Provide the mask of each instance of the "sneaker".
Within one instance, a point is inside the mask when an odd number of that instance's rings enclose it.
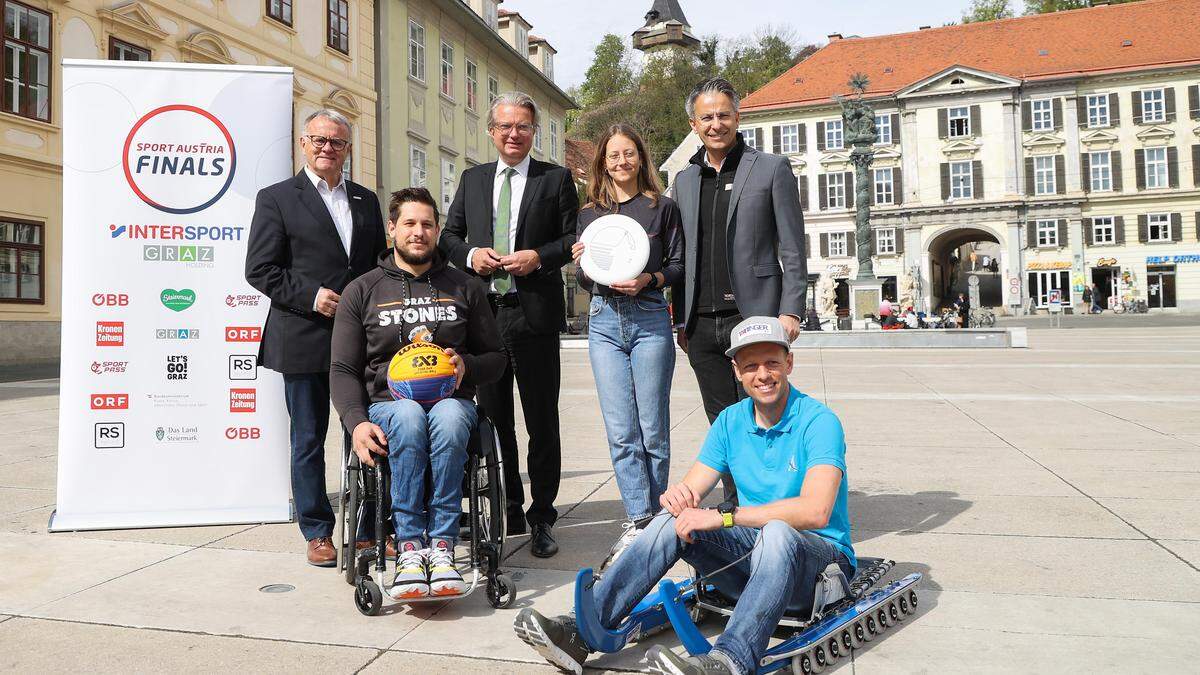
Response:
[[[399,600],[421,598],[427,597],[430,591],[425,551],[421,547],[420,542],[413,540],[401,542],[397,558],[395,579],[389,593],[392,598]]]
[[[427,553],[429,576],[429,595],[434,596],[443,596],[460,595],[465,592],[465,584],[461,575],[454,565],[454,554],[453,545],[445,539],[434,539],[432,548]]]
[[[614,563],[617,559],[633,542],[641,531],[633,521],[627,521],[624,525],[624,530],[622,534],[613,545],[608,555],[601,565],[598,571],[603,572]]]
[[[646,656],[650,672],[662,675],[735,675],[735,671],[723,660],[709,654],[685,657],[677,654],[659,645],[655,645],[647,651]]]
[[[585,644],[578,631],[573,617],[561,616],[551,619],[545,617],[533,609],[527,608],[520,611],[514,621],[514,630],[519,638],[538,652],[543,658],[563,671],[581,675],[583,671],[583,663],[591,651]]]

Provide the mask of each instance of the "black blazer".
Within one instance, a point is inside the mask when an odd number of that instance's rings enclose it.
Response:
[[[246,282],[270,298],[271,304],[259,349],[259,364],[284,374],[328,372],[333,320],[313,311],[313,305],[319,288],[324,287],[340,294],[349,282],[375,267],[377,257],[387,244],[380,206],[375,194],[363,186],[346,181],[353,222],[350,257],[346,254],[333,220],[320,194],[302,169],[295,177],[259,190],[249,235],[245,268]]]
[[[539,334],[556,333],[565,329],[565,299],[560,267],[571,260],[571,248],[574,243],[579,204],[575,185],[568,170],[564,167],[530,158],[530,167],[518,214],[516,250],[535,250],[541,259],[541,268],[526,276],[513,278],[526,319],[532,331]],[[450,207],[438,247],[449,261],[461,270],[476,274],[466,257],[473,247],[493,247],[493,215],[492,198],[497,161],[469,168],[463,172],[455,197]]]

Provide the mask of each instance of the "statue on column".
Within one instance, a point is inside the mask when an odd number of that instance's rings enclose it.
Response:
[[[851,148],[850,161],[855,168],[855,235],[858,266],[856,279],[874,279],[872,256],[870,216],[870,192],[874,182],[870,179],[869,168],[873,162],[874,144],[878,139],[874,111],[862,98],[869,83],[867,76],[857,72],[849,82],[853,95],[849,98],[839,96],[835,97],[842,107],[843,127],[845,144]]]

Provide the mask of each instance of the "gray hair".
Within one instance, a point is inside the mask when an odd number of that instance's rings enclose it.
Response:
[[[487,115],[487,126],[489,129],[494,125],[495,121],[494,117],[497,107],[501,105],[511,105],[525,108],[531,112],[533,125],[537,127],[539,112],[537,105],[530,96],[522,92],[513,91],[499,94],[492,102]]]
[[[686,99],[685,109],[689,119],[694,118],[695,102],[699,96],[707,94],[722,94],[728,97],[732,103],[733,112],[737,113],[739,109],[739,97],[733,85],[726,79],[718,77],[705,80],[697,84]]]
[[[341,113],[333,109],[325,108],[316,111],[307,116],[304,121],[303,128],[306,130],[310,122],[318,118],[324,118],[332,121],[340,125],[345,128],[349,136],[353,137],[353,129],[349,120]]]

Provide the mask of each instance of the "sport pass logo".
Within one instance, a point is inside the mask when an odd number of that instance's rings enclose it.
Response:
[[[228,427],[225,431],[225,437],[230,440],[242,440],[259,439],[261,436],[261,430],[257,427]]]
[[[225,341],[230,342],[259,342],[261,339],[261,328],[256,326],[230,326],[225,328]]]
[[[129,407],[129,398],[128,394],[117,394],[92,394],[90,397],[90,406],[92,410],[127,410]]]
[[[232,137],[222,122],[210,112],[191,105],[175,104],[160,107],[146,114],[133,125],[125,140],[122,161],[125,177],[132,191],[145,203],[161,211],[174,214],[186,214],[202,211],[217,202],[231,186],[236,166],[236,155]]]
[[[97,293],[92,296],[91,300],[92,304],[98,307],[124,307],[129,305],[129,299],[127,294],[107,293]]]
[[[253,413],[256,409],[256,390],[252,388],[235,388],[230,390],[230,413]]]
[[[118,321],[98,321],[96,324],[96,346],[101,347],[118,347],[124,345],[124,322]]]
[[[243,306],[256,307],[261,303],[261,296],[256,294],[240,294],[236,295],[230,294],[225,297],[225,304],[229,307],[239,307]]]
[[[98,375],[110,373],[122,373],[126,372],[129,361],[105,361],[103,362],[93,361],[90,367],[90,371]]]

